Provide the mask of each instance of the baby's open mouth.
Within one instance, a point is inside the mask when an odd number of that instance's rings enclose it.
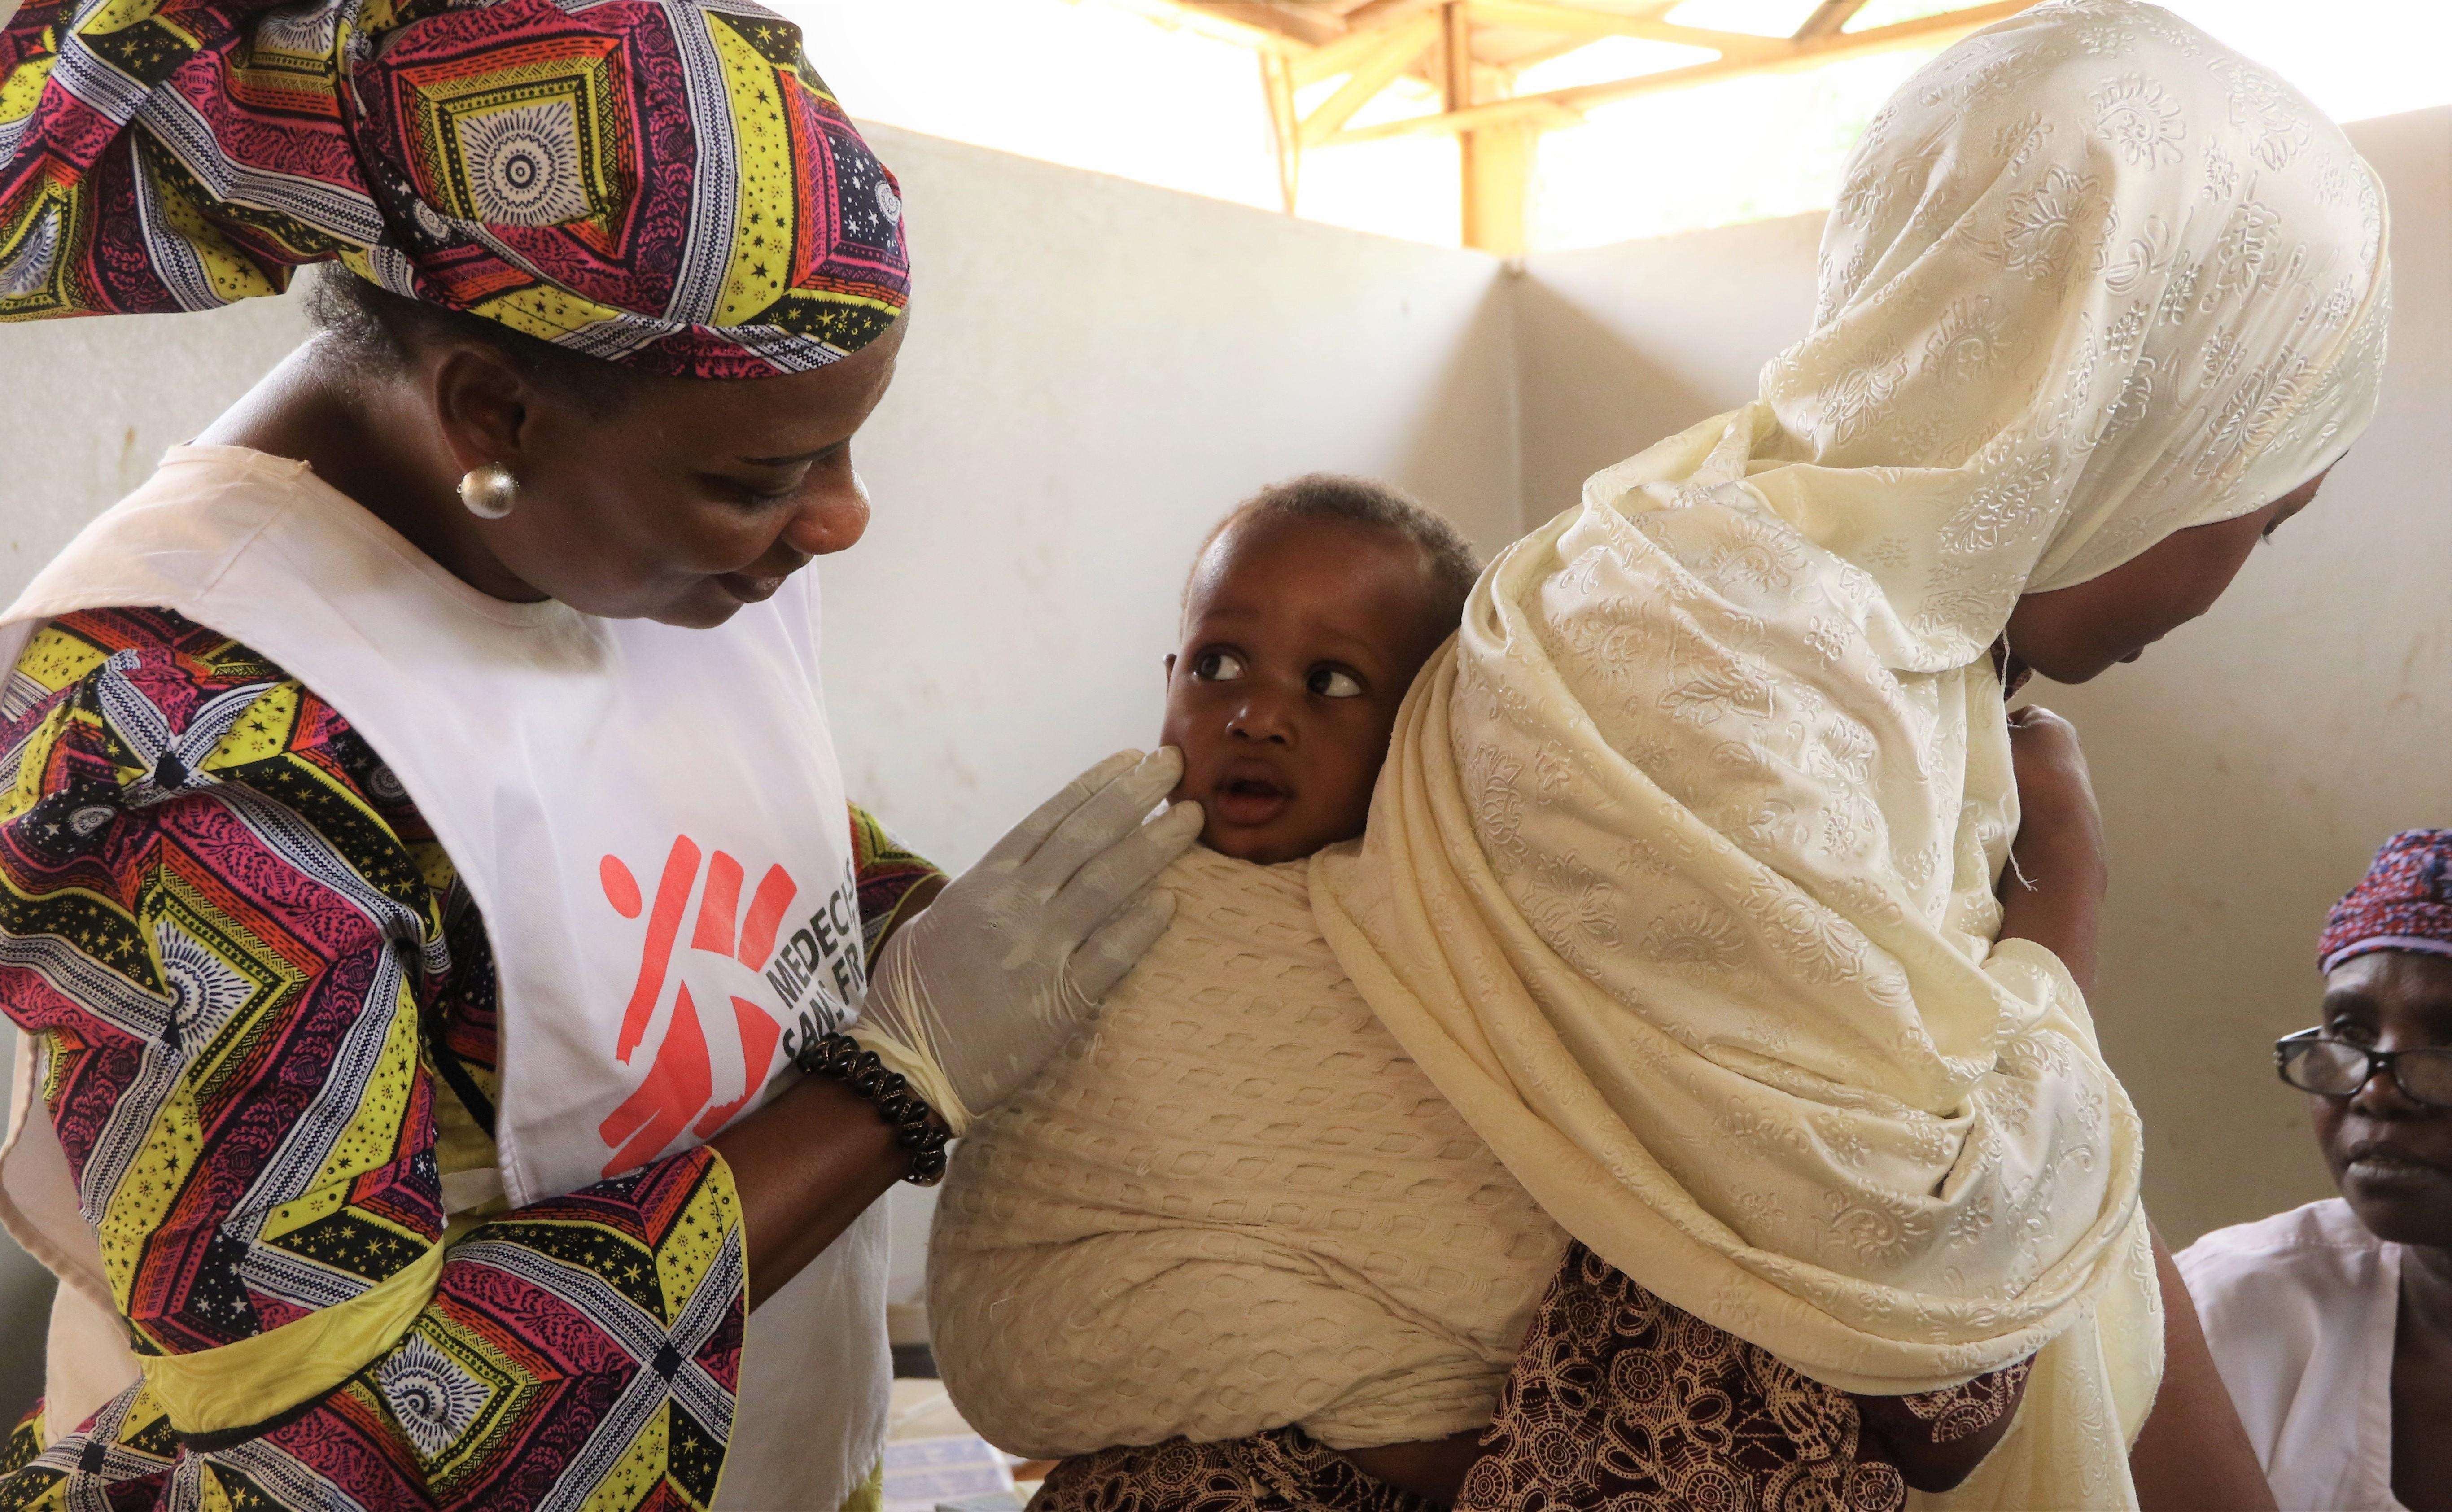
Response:
[[[1216,786],[1210,806],[1216,816],[1229,824],[1238,826],[1262,826],[1280,816],[1293,802],[1293,793],[1273,778],[1258,773],[1242,773],[1222,778]]]

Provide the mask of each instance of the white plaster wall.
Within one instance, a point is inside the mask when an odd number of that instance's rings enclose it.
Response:
[[[1393,479],[1446,513],[1487,550],[1518,533],[1513,339],[1501,265],[1485,256],[1359,234],[879,127],[871,139],[906,185],[919,290],[895,388],[854,450],[877,510],[860,547],[820,566],[828,608],[827,682],[848,782],[917,847],[948,865],[966,864],[1024,812],[1099,754],[1157,738],[1163,656],[1174,648],[1178,591],[1196,540],[1232,506],[1267,482],[1323,468]]]
[[[2208,618],[2085,688],[2036,687],[2035,695],[2080,723],[2106,812],[2114,877],[2096,1014],[2106,1047],[2146,1119],[2148,1204],[2170,1243],[2330,1193],[2299,1099],[2273,1079],[2269,1043],[2314,1021],[2313,941],[2330,901],[2359,876],[2377,844],[2395,828],[2452,824],[2452,110],[2439,109],[2355,124],[2349,132],[2384,179],[2391,199],[2398,298],[2384,406],[2375,427],[2334,473],[2317,506],[2259,552]],[[1532,258],[1517,287],[1527,518],[1540,519],[1572,504],[1584,476],[1686,425],[1753,397],[1759,368],[1809,323],[1820,215]]]
[[[896,388],[856,448],[877,506],[871,534],[854,553],[823,565],[829,698],[850,789],[933,858],[964,865],[1038,800],[1107,750],[1156,740],[1161,656],[1173,648],[1177,594],[1194,545],[1216,517],[1266,482],[1323,467],[1390,477],[1444,510],[1486,548],[1518,530],[1512,324],[1498,263],[1485,256],[1379,238],[883,128],[870,129],[872,143],[904,182],[920,288]],[[181,318],[120,318],[0,327],[0,379],[17,398],[0,415],[0,602],[5,602],[86,520],[143,479],[163,449],[193,434],[306,333],[294,298]],[[0,1415],[30,1395],[46,1277],[0,1239]],[[907,1186],[895,1201],[900,1290],[914,1292],[926,1203]]]
[[[1586,477],[1691,424],[1752,399],[1762,364],[1807,330],[1813,307],[1816,253],[1824,216],[1815,214],[1727,227],[1594,249],[1531,256],[1514,279],[1522,424],[1523,494],[1527,522],[1542,522],[1575,504]]]

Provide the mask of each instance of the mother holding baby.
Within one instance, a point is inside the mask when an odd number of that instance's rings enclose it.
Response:
[[[2083,764],[2064,724],[2006,708],[2027,667],[2075,683],[2127,661],[2215,603],[2256,545],[2301,510],[2376,410],[2390,298],[2384,209],[2376,180],[2339,130],[2279,79],[2162,10],[2123,0],[2040,6],[1965,41],[1913,77],[1869,125],[1826,229],[1813,329],[1766,368],[1759,397],[1593,477],[1573,507],[1500,555],[1405,700],[1361,838],[1319,851],[1298,878],[1319,949],[1251,936],[1231,951],[1277,1014],[1280,1073],[1161,1084],[1117,1043],[1130,1089],[1102,1088],[1099,1054],[1068,1058],[966,1146],[940,1224],[932,1312],[958,1402],[991,1435],[1074,1456],[1047,1483],[1055,1508],[1901,1507],[1912,1486],[1991,1508],[2270,1505],[2173,1269],[2139,1207],[2140,1125],[2087,1018],[2103,860]],[[1039,1208],[966,1188],[981,1172],[1075,1171],[1079,1229],[1051,1244]],[[1225,1170],[1273,1160],[1298,1176],[1276,1202],[1212,1203]],[[1438,1295],[1514,1323],[1503,1356],[1450,1329]],[[1258,905],[1207,906],[1203,876],[1178,869],[1187,923],[1223,933]],[[1507,1195],[1464,1174],[1477,1159],[1503,1172],[1550,1224],[1498,1223]],[[1237,1130],[1207,1164],[1163,1158],[1172,1130]],[[1177,1320],[1159,1349],[1104,1328],[1122,1309]],[[1126,1034],[1173,938],[1122,990],[1111,1037]],[[1045,1412],[1060,1385],[1096,1380],[1113,1410]],[[1237,1368],[1233,1397],[1184,1389],[1203,1358]],[[1411,1211],[1378,1224],[1367,1201],[1394,1171]],[[992,1356],[943,1335],[992,1317]],[[1397,1165],[1441,1135],[1453,1169]],[[1335,1309],[1339,1338],[1299,1326]]]
[[[1195,806],[1142,824],[1177,779],[1171,755],[1099,765],[951,884],[845,802],[819,680],[814,558],[849,548],[869,519],[851,443],[892,380],[909,288],[899,193],[778,19],[749,4],[162,0],[118,8],[28,0],[0,31],[0,319],[195,310],[283,290],[297,266],[338,259],[313,295],[321,331],[55,559],[0,621],[0,1006],[21,1030],[0,1220],[58,1275],[46,1398],[0,1449],[0,1502],[14,1507],[874,1506],[887,1392],[880,1194],[942,1173],[945,1139],[1033,1070],[1166,925],[1165,901],[1136,901],[1198,827]]]

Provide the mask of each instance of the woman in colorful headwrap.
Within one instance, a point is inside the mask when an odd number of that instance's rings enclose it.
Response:
[[[2208,1234],[2175,1257],[2203,1316],[2207,1341],[2281,1506],[2287,1512],[2446,1512],[2452,1502],[2452,829],[2415,829],[2383,846],[2366,876],[2333,908],[2317,948],[2323,985],[2320,1025],[2276,1043],[2281,1079],[2310,1096],[2311,1124],[2341,1197]]]
[[[0,626],[0,1007],[22,1030],[0,1219],[58,1274],[47,1395],[0,1460],[0,1505],[838,1507],[874,1497],[886,1392],[880,1194],[941,1171],[943,1140],[1027,1076],[1165,925],[1144,885],[1199,827],[1196,807],[1141,824],[1177,779],[1171,754],[1102,763],[951,884],[845,803],[819,684],[813,558],[857,542],[870,511],[849,447],[892,377],[908,288],[899,193],[775,16],[737,0],[463,3],[30,0],[0,31],[0,318],[190,310],[283,290],[296,267],[324,260],[320,333],[52,562]]]

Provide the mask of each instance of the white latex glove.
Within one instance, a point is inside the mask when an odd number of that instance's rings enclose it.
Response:
[[[1199,805],[1180,802],[1146,825],[1142,821],[1181,778],[1180,753],[1165,748],[1148,755],[1122,751],[1091,768],[1023,821],[889,940],[872,969],[868,999],[851,1036],[908,1081],[959,1136],[974,1118],[1011,1096],[1073,1036],[1087,1014],[1166,930],[1174,910],[1172,896],[1148,891],[1155,877],[1194,843],[1203,824]]]

